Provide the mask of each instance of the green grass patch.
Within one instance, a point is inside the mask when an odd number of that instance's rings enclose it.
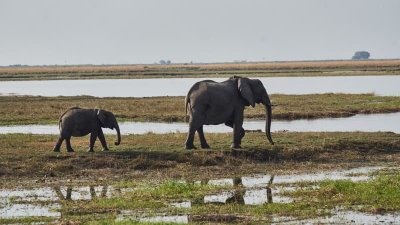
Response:
[[[293,193],[291,195],[302,199],[301,201],[320,206],[324,205],[332,208],[336,206],[343,206],[350,209],[355,206],[361,206],[363,211],[375,213],[379,213],[391,211],[396,211],[400,210],[400,176],[398,172],[387,175],[378,175],[375,179],[364,182],[354,182],[349,180],[329,181],[325,181],[320,184],[320,188],[313,190],[300,190]]]
[[[111,111],[117,116],[118,121],[133,121],[184,122],[186,117],[185,114],[184,97],[160,97],[138,98],[99,98],[87,96],[67,97],[45,97],[23,96],[0,96],[0,125],[33,124],[56,124],[61,114],[69,108],[77,106],[84,108],[99,108]],[[313,95],[270,95],[273,106],[273,119],[280,119],[285,120],[341,117],[346,117],[358,114],[400,112],[400,97],[376,96],[372,94],[315,94]],[[247,119],[265,119],[265,108],[261,105],[257,105],[255,108],[247,107],[244,114]]]

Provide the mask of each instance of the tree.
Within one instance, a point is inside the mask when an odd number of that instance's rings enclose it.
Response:
[[[354,60],[365,60],[369,59],[370,55],[370,53],[366,51],[359,51],[355,52],[355,53],[352,58]]]

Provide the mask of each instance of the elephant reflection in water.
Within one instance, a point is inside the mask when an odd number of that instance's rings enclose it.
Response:
[[[64,194],[60,187],[55,187],[53,188],[57,196],[60,200],[84,200],[82,199],[72,199],[73,193],[76,192],[76,193],[83,194],[80,192],[75,190],[75,191],[73,189],[71,186],[67,186],[66,189],[65,196]],[[89,191],[91,201],[92,200],[98,198],[105,198],[107,197],[107,193],[109,189],[109,186],[106,185],[101,187],[101,191],[99,195],[99,197],[96,193],[95,186],[89,186]],[[122,193],[121,190],[122,189],[116,188],[115,191],[120,194]]]
[[[228,195],[226,191],[219,194],[213,195],[216,196],[225,196],[227,197],[225,201],[226,202],[215,201],[217,202],[209,201],[207,202],[212,203],[222,203],[226,204],[233,203],[242,204],[246,204],[245,199],[247,198],[246,195],[253,191],[261,191],[261,192],[265,191],[264,194],[262,192],[261,196],[255,197],[260,200],[259,198],[261,198],[266,195],[266,198],[264,203],[273,203],[272,191],[271,186],[273,182],[275,175],[271,175],[270,179],[266,185],[266,187],[251,189],[243,189],[243,184],[242,180],[244,180],[240,177],[236,177],[232,179],[231,178],[231,183],[235,188],[236,189],[229,193],[233,193]],[[193,204],[204,204],[205,202],[204,198],[200,198],[193,201]],[[200,181],[201,185],[208,185],[210,184],[210,180],[204,179]],[[194,183],[196,182],[192,182],[190,183]],[[225,179],[228,180],[230,179]]]

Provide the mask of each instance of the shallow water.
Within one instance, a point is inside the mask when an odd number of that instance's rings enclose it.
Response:
[[[63,186],[59,187],[49,187],[26,189],[0,189],[0,219],[7,219],[31,217],[53,217],[58,218],[62,215],[60,214],[61,206],[58,201],[65,200],[70,200],[75,201],[79,200],[88,201],[98,198],[108,198],[125,194],[127,192],[133,190],[130,188],[116,188],[112,186],[84,186],[78,187]]]
[[[169,78],[165,79],[160,78],[156,79],[109,79],[87,80],[55,80],[33,81],[0,81],[0,95],[11,95],[9,94],[24,95],[59,96],[68,96],[87,95],[99,97],[141,97],[164,96],[185,96],[187,92],[194,83],[206,78]],[[400,76],[333,76],[331,77],[287,77],[259,78],[263,83],[269,94],[303,94],[326,93],[374,93],[378,95],[389,96],[400,96]],[[220,82],[228,78],[213,78],[211,79]]]
[[[288,217],[277,217],[273,218],[273,224],[284,224],[288,225],[288,224],[292,225],[303,224],[367,224],[374,225],[376,224],[389,225],[399,224],[400,218],[400,214],[398,213],[375,214],[371,214],[353,211],[334,210],[333,215],[331,216],[302,220],[298,220],[294,218]]]
[[[147,217],[138,213],[134,211],[128,210],[122,210],[118,215],[116,219],[116,222],[129,221],[143,222],[164,223],[180,223],[187,224],[189,221],[189,216],[187,215],[172,215],[174,216],[167,215],[151,216]]]
[[[386,168],[382,167],[361,167],[353,169],[329,171],[315,173],[272,175],[257,175],[233,178],[228,178],[216,179],[194,183],[198,185],[223,185],[230,189],[212,194],[206,195],[202,198],[176,202],[166,203],[166,207],[185,208],[189,208],[199,204],[229,204],[233,203],[237,204],[256,205],[275,203],[288,203],[294,201],[294,199],[284,196],[284,193],[294,191],[301,188],[294,183],[302,181],[319,181],[327,179],[333,180],[348,179],[355,181],[361,181],[372,179],[370,173]],[[62,208],[60,201],[64,200],[75,201],[88,201],[99,198],[110,198],[116,196],[123,196],[127,193],[135,190],[131,188],[117,188],[113,186],[98,186],[81,186],[75,187],[69,186],[23,189],[19,188],[15,189],[0,189],[0,219],[7,219],[31,217],[36,216],[55,218],[60,218]],[[145,215],[131,211],[123,211],[117,216],[117,220],[152,221],[167,222],[192,220],[191,216],[183,215],[160,215],[148,217]],[[245,188],[235,188],[240,186]],[[280,184],[287,184],[283,186]]]
[[[397,113],[358,115],[352,117],[342,118],[333,118],[306,120],[307,119],[288,121],[283,121],[275,120],[272,122],[271,129],[272,132],[281,131],[293,131],[304,132],[308,131],[323,132],[339,131],[340,132],[350,132],[354,131],[373,132],[382,131],[400,133],[400,112]],[[121,134],[143,134],[151,132],[154,133],[168,133],[177,132],[186,133],[188,130],[188,123],[166,123],[144,122],[121,122],[120,125]],[[15,133],[50,134],[59,134],[59,130],[58,125],[20,125],[16,126],[0,126],[0,134]],[[232,128],[222,125],[204,125],[204,131],[208,133],[221,133],[232,132]],[[265,128],[265,121],[259,120],[255,121],[245,121],[243,125],[244,129],[249,130],[258,130],[263,131]],[[115,134],[115,131],[108,129],[103,129],[106,134]]]
[[[61,212],[58,211],[62,208],[59,204],[42,205],[32,204],[11,204],[0,208],[0,219],[11,219],[15,218],[34,217],[53,217],[57,218],[61,217]]]

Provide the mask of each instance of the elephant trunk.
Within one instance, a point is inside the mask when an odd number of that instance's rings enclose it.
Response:
[[[263,103],[265,105],[266,115],[266,119],[265,130],[267,138],[272,145],[274,145],[274,143],[272,139],[270,130],[271,128],[272,110],[272,106],[269,98],[267,94],[266,93]]]
[[[121,141],[121,138],[120,131],[118,123],[117,122],[115,128],[117,132],[117,139],[114,143],[115,145],[119,145]]]

